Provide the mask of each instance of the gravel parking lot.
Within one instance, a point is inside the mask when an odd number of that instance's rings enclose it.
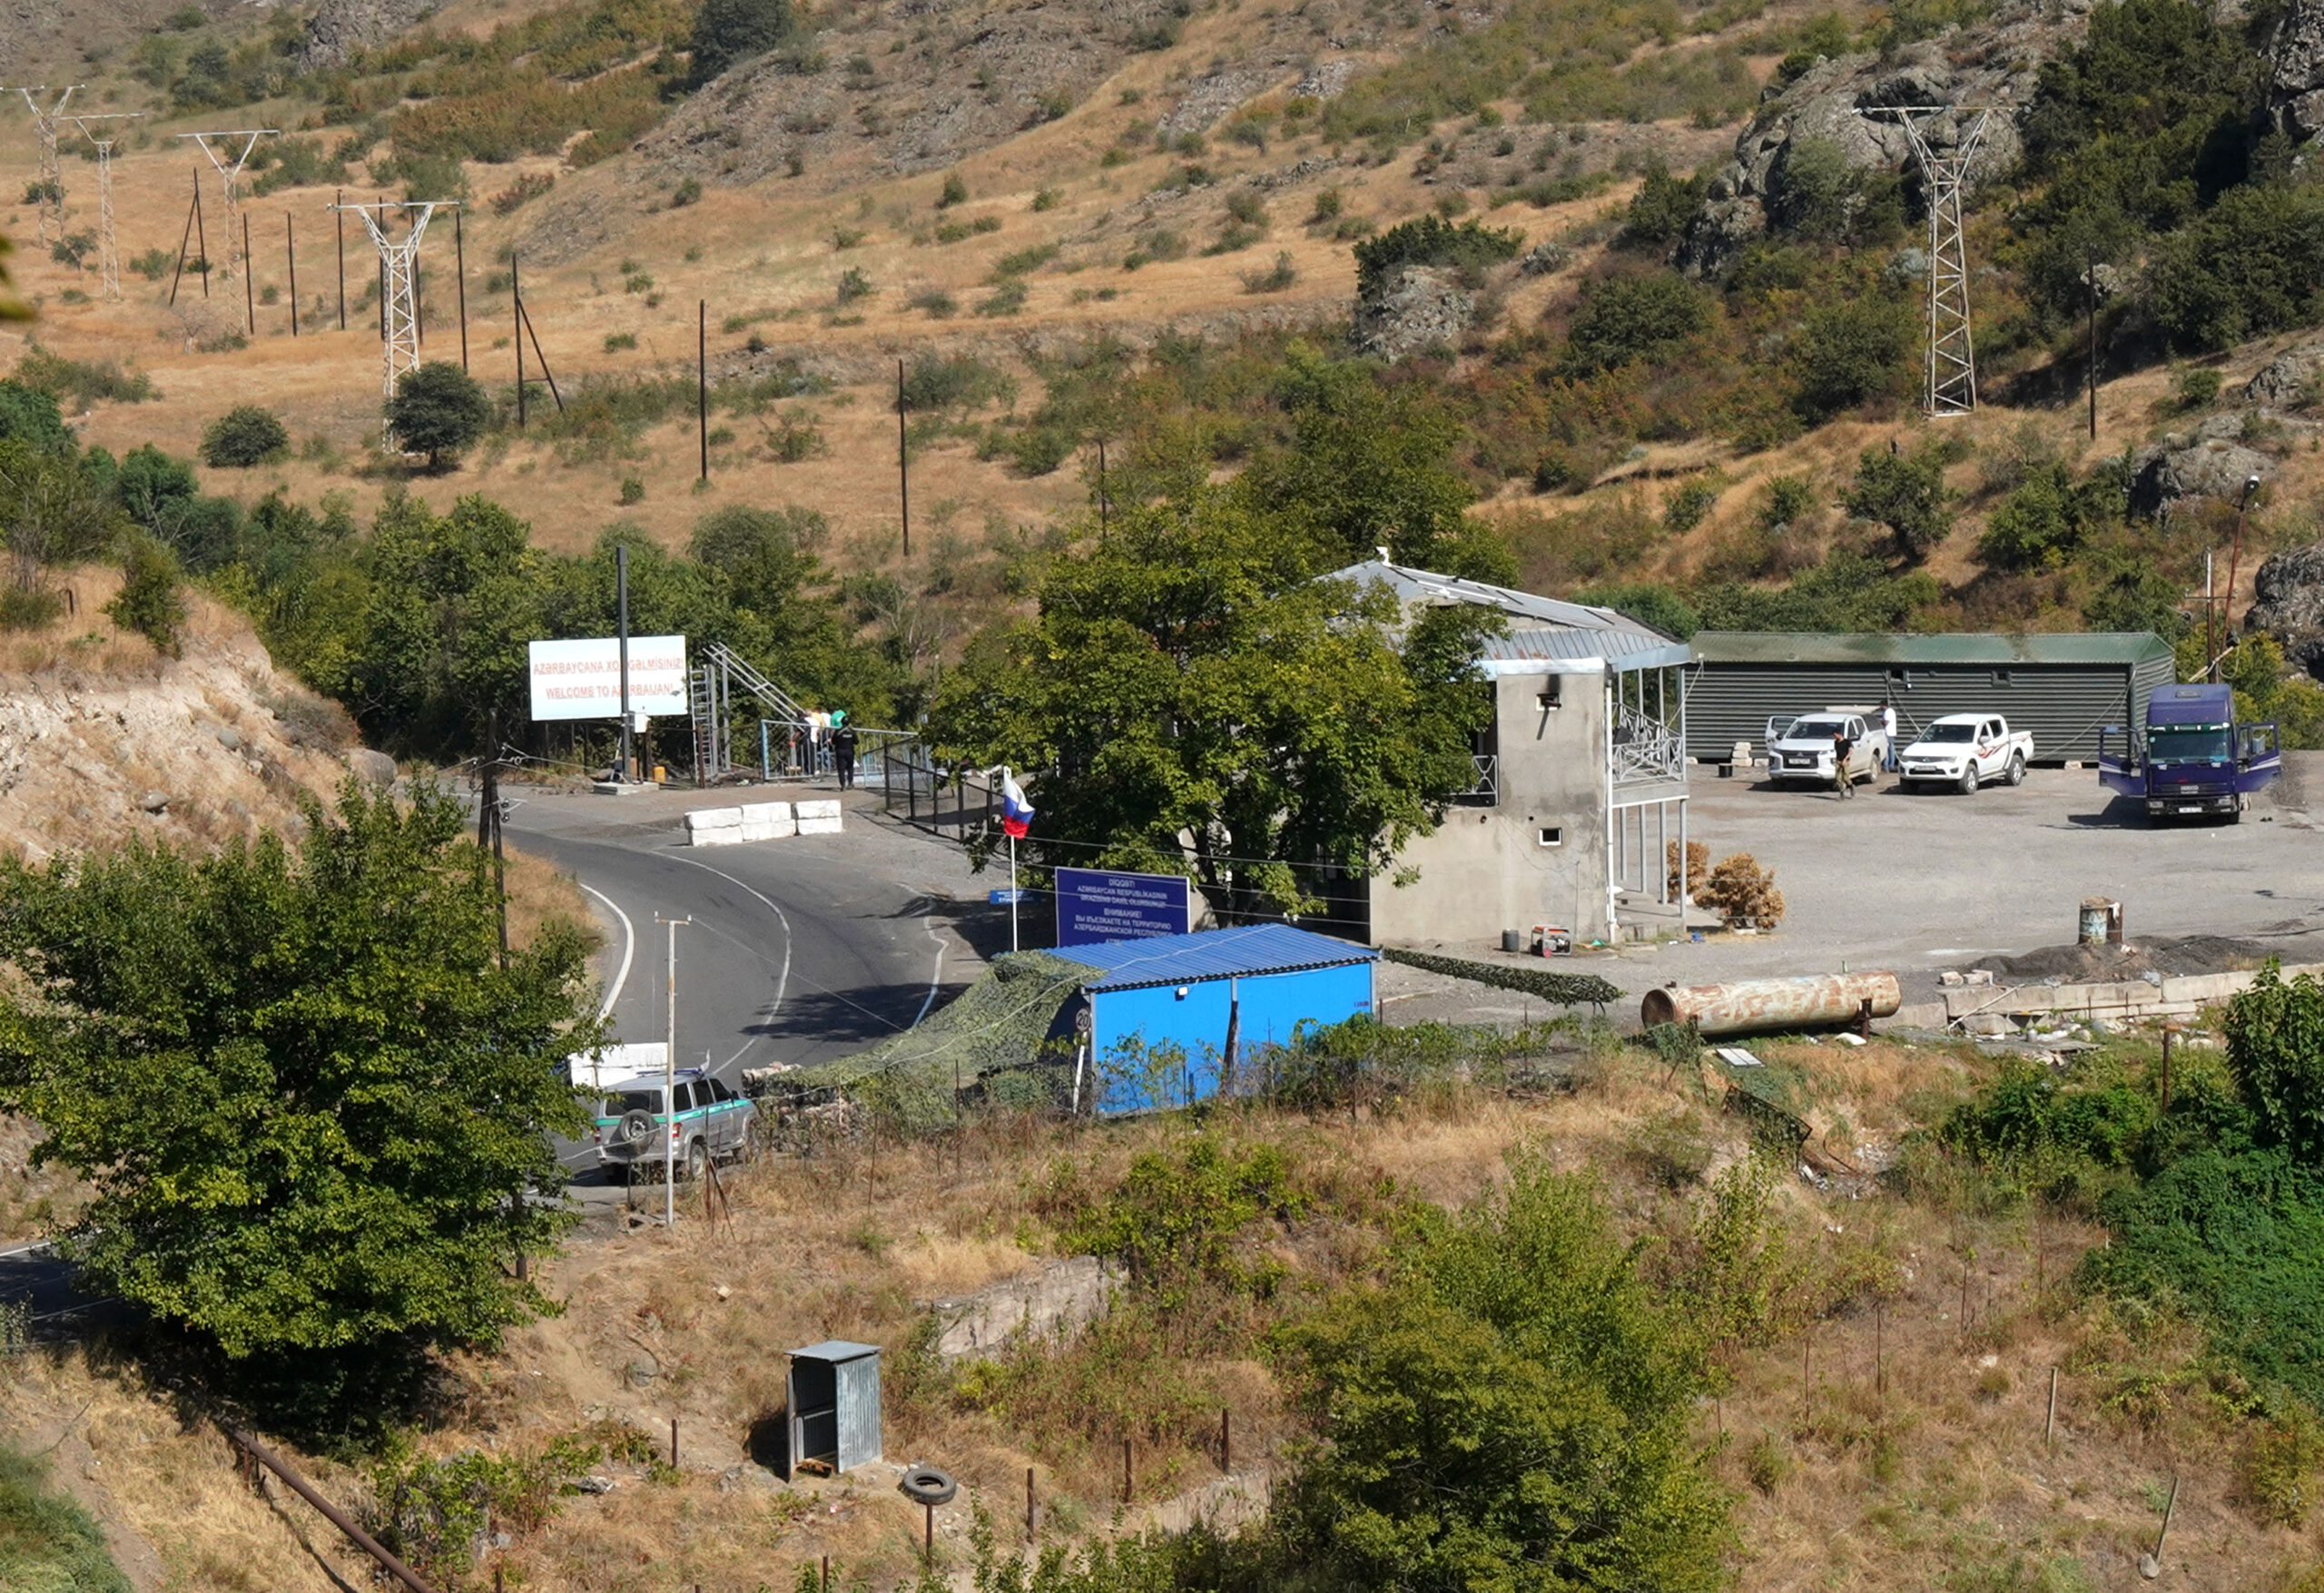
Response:
[[[1990,786],[1976,794],[1903,792],[1888,776],[1845,803],[1832,792],[1776,788],[1742,772],[1726,781],[1706,767],[1694,770],[1689,831],[1718,859],[1745,851],[1773,870],[1788,909],[1779,930],[1765,936],[1709,935],[1703,942],[1632,949],[1595,966],[1625,988],[1775,975],[1889,967],[1916,988],[1982,953],[2018,953],[2072,942],[2081,900],[2102,896],[2123,902],[2128,939],[2220,935],[2261,943],[2289,964],[2324,960],[2324,752],[2287,754],[2285,774],[2238,823],[2149,827],[2142,812],[2101,787],[2094,771],[2034,770],[2021,787]]]

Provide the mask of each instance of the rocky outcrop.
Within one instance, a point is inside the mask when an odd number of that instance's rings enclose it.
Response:
[[[2271,408],[2285,409],[2304,407],[2309,394],[2324,382],[2324,341],[2299,345],[2277,356],[2260,370],[2243,388],[2246,400]]]
[[[2307,142],[2324,134],[2324,0],[2293,0],[2281,16],[2270,52],[2270,110],[2278,125],[2292,138]]]
[[[1359,351],[1392,361],[1428,348],[1456,345],[1475,320],[1476,300],[1462,284],[1458,271],[1449,268],[1407,265],[1390,273],[1379,290],[1358,302],[1352,338]]]
[[[2246,628],[2266,631],[2282,645],[2287,658],[2319,680],[2324,680],[2324,542],[2285,551],[2270,557],[2258,569],[2255,584],[2257,601],[2246,616]]]
[[[438,9],[442,0],[325,0],[309,22],[300,61],[305,70],[327,69],[345,64],[356,53],[387,44]]]
[[[2253,477],[2264,483],[2277,472],[2274,460],[2243,443],[2244,421],[2239,414],[2210,417],[2191,438],[2183,434],[2169,435],[2134,457],[2131,505],[2133,513],[2149,517],[2162,514],[2183,499],[2206,497],[2232,501],[2239,499]]]
[[[1998,113],[1986,117],[1970,167],[1972,183],[1999,177],[2017,164],[2022,149],[2014,113],[2033,96],[2041,63],[2080,34],[2088,0],[2074,0],[2061,11],[2037,5],[2011,5],[1974,34],[1922,42],[1887,62],[1870,53],[1823,59],[1767,102],[1736,143],[1733,158],[1715,177],[1679,252],[1679,264],[1692,275],[1714,275],[1725,270],[1754,239],[1765,233],[1784,202],[1789,165],[1799,147],[1811,142],[1830,145],[1856,171],[1904,172],[1915,162],[1909,138],[1899,116],[1863,113],[1892,107],[1995,106]],[[1942,152],[1957,148],[1973,123],[1970,116],[1951,114],[1916,119],[1931,146]]]

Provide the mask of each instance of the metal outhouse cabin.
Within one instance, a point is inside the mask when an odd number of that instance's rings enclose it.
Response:
[[[879,1346],[842,1341],[828,1341],[791,1352],[787,1382],[788,1444],[786,1480],[804,1461],[822,1461],[838,1474],[880,1460],[882,1454]]]

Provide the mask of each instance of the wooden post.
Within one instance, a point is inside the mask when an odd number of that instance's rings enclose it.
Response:
[[[903,556],[908,559],[911,555],[909,516],[909,472],[906,428],[905,369],[903,359],[899,358],[897,369],[897,401],[899,451],[900,489]]]
[[[676,1417],[672,1417],[670,1426],[670,1464],[674,1470],[677,1468],[679,1457],[678,1423]]]
[[[1810,1418],[1810,1393],[1812,1372],[1812,1326],[1803,1336],[1802,1428],[1806,1429]]]
[[[1122,1441],[1123,1472],[1123,1501],[1126,1506],[1131,1502],[1134,1490],[1134,1480],[1132,1457],[1132,1440],[1125,1436]]]
[[[204,300],[209,298],[209,263],[207,256],[206,227],[202,202],[199,178],[197,174],[194,186],[194,212],[198,254],[197,259],[202,278]]]
[[[697,395],[700,480],[706,483],[708,478],[706,341],[706,300],[698,300],[698,387]]]
[[[1233,1470],[1232,1461],[1231,1411],[1224,1407],[1221,1413],[1221,1469],[1223,1473],[1231,1474]]]
[[[1970,1297],[1970,1263],[1965,1257],[1962,1272],[1960,1314],[1960,1330],[1965,1336],[1969,1324]]]
[[[1029,1465],[1026,1470],[1025,1530],[1029,1543],[1035,1539],[1037,1531],[1035,1485],[1035,1470]]]
[[[827,1554],[822,1557],[821,1565],[821,1593],[830,1593],[831,1577],[830,1559]]]
[[[249,214],[245,210],[241,218],[242,239],[246,297],[246,334],[255,338],[254,298],[254,262],[251,248]]]
[[[1885,1399],[1885,1369],[1884,1308],[1881,1301],[1876,1300],[1875,1308],[1876,1348],[1876,1395]]]
[[[516,352],[517,423],[521,431],[527,424],[527,405],[525,387],[523,330],[518,260],[513,249],[510,257],[510,270],[512,301],[512,339]]]
[[[290,282],[290,334],[294,339],[300,335],[298,316],[299,303],[295,255],[295,235],[290,214],[286,211],[285,217],[286,237],[286,252]]]
[[[2086,255],[2087,379],[2088,397],[2088,431],[2091,440],[2095,441],[2098,432],[2098,349],[2095,328],[2095,268],[2094,254]]]
[[[924,1536],[923,1555],[924,1564],[932,1566],[933,1551],[933,1503],[924,1504]]]
[[[2045,1448],[2052,1443],[2053,1436],[2059,1378],[2059,1369],[2054,1365],[2051,1368],[2044,1435]]]
[[[182,239],[181,249],[172,280],[172,285],[169,303],[173,307],[177,295],[192,235],[199,201],[199,179],[197,174]]]
[[[335,190],[333,212],[335,223],[338,263],[338,318],[341,332],[347,329],[346,268],[343,209],[338,208],[343,204],[343,190]]]
[[[464,237],[461,222],[462,211],[456,207],[454,214],[456,243],[456,268],[458,292],[458,307],[462,367],[464,374],[469,371],[469,356],[465,297]]]
[[[2167,1115],[2170,1108],[2171,1091],[2171,1071],[2172,1028],[2167,1023],[2162,1029],[2162,1072],[2160,1094],[2160,1110]]]

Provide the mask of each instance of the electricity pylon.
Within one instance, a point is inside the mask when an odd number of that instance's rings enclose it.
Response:
[[[57,142],[57,127],[74,93],[84,85],[76,84],[59,90],[55,102],[45,109],[34,96],[49,93],[45,85],[22,86],[18,89],[35,122],[40,143],[39,204],[37,213],[38,241],[49,244],[62,241],[64,192]]]
[[[72,120],[96,148],[98,158],[99,225],[100,270],[103,296],[109,301],[118,302],[122,298],[111,181],[111,152],[116,140],[93,130],[91,124],[143,118],[143,113],[108,113],[72,116]]]
[[[229,248],[229,272],[243,265],[241,237],[237,225],[239,180],[260,136],[280,134],[277,129],[203,131],[176,136],[195,141],[220,175],[223,201],[225,227]],[[231,149],[231,140],[243,140],[240,152],[230,161],[222,154],[221,147]],[[220,147],[212,147],[212,140],[227,141]]]
[[[435,209],[457,205],[455,201],[334,204],[332,210],[358,213],[381,258],[383,287],[383,405],[394,398],[400,377],[421,363],[422,329],[417,300],[418,253]],[[402,238],[390,237],[386,218],[389,209],[402,211],[409,223]],[[382,441],[385,447],[393,439],[383,411]]]
[[[1925,410],[1932,417],[1968,414],[1975,409],[1976,395],[1969,295],[1969,277],[1961,204],[1970,168],[1992,113],[1989,106],[1901,106],[1865,108],[1859,115],[1896,115],[1905,132],[1926,190],[1930,233]],[[1955,136],[1941,148],[1927,134],[1939,118],[1952,118]]]

